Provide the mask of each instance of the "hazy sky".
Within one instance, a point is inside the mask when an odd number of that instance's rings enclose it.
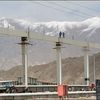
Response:
[[[54,1],[56,2],[52,1],[50,2],[40,1],[0,1],[0,17],[5,17],[18,18],[23,19],[34,22],[38,22],[43,21],[41,22],[48,21],[73,21],[82,20],[92,17],[96,16],[100,16],[100,2],[98,1],[92,1],[88,2],[90,1],[85,2],[81,1],[80,2],[78,1],[69,1],[71,2],[65,1]]]

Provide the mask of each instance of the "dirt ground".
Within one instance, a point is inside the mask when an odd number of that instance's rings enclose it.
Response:
[[[0,100],[95,100],[97,99],[93,96],[94,97],[85,98],[87,97],[74,98],[66,98],[62,99],[58,98],[41,98],[27,97],[0,97]]]

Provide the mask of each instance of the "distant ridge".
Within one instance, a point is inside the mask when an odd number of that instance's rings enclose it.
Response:
[[[58,36],[58,33],[61,31],[65,32],[65,35],[66,39],[72,39],[82,41],[92,42],[96,42],[100,43],[100,17],[94,17],[87,19],[83,21],[60,21],[44,22],[40,22],[36,23],[27,21],[26,20],[11,18],[2,17],[1,19],[0,17],[0,27],[15,29],[27,31],[27,30],[29,26],[30,31],[37,32],[41,34],[53,36]],[[20,42],[20,38],[16,38],[7,36],[8,37],[0,37],[0,69],[8,69],[13,67],[14,66],[21,65],[21,47],[16,44]],[[55,50],[51,49],[54,48],[55,44],[45,43],[47,42],[32,40],[28,40],[34,45],[30,46],[29,47],[29,65],[34,66],[32,65],[36,65],[45,64],[54,61],[56,58]],[[62,58],[82,56],[83,54],[82,48],[77,48],[74,46],[64,45],[65,49],[64,47],[62,51]],[[90,54],[94,53],[94,51],[96,52],[100,51],[100,50],[92,50],[91,49]]]
[[[62,62],[62,69],[63,73],[62,71],[63,77],[63,83],[68,84],[83,84],[84,78],[83,79],[84,75],[84,70],[83,57],[68,57],[70,58],[63,59]],[[41,81],[46,82],[56,82],[56,63],[55,61],[47,64],[38,65],[34,66],[30,66],[28,69],[28,76],[31,77],[36,78]],[[16,78],[22,75],[21,68],[22,70],[22,66],[17,66],[13,68],[6,71],[0,71],[0,79],[5,80],[3,79],[8,79],[12,80],[10,79],[16,80]],[[96,79],[100,79],[100,53],[96,54],[95,53],[96,63]],[[93,82],[93,56],[90,56],[90,81]]]

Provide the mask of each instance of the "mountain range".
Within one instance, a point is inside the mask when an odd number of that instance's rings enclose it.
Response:
[[[47,35],[54,36],[58,36],[59,32],[61,31],[65,33],[65,38],[68,39],[78,40],[80,41],[95,42],[100,43],[100,32],[99,34],[100,28],[100,17],[95,17],[87,19],[83,21],[71,21],[73,22],[66,21],[60,22],[62,21],[43,22],[39,22],[35,23],[33,22],[29,22],[21,19],[9,18],[3,17],[1,18],[0,19],[0,27],[22,30],[27,31],[28,29],[31,31],[42,34]],[[8,36],[2,37],[4,36],[0,37],[0,69],[5,69],[5,70],[17,65],[21,65],[21,52],[20,45],[16,44],[20,42],[20,38]],[[48,43],[48,42],[33,40],[29,40],[33,45],[29,47],[28,53],[29,57],[29,65],[36,65],[45,64],[53,61],[56,60],[56,51],[52,49],[55,47],[55,44]],[[78,48],[74,46],[64,45],[64,47],[62,50],[62,58],[73,57],[78,56],[82,56],[83,54],[82,48]],[[95,52],[99,52],[99,50],[92,50],[91,49],[90,54],[92,54]]]
[[[62,60],[62,79],[64,84],[84,84],[84,60],[83,56],[81,57],[70,57],[63,59]],[[39,65],[31,66],[28,67],[28,77],[38,78],[37,79],[37,80],[45,82],[55,83],[57,82],[56,78],[57,80],[57,65],[55,61],[51,62],[47,64],[43,64]],[[18,77],[22,76],[22,68],[24,67],[20,66],[16,66],[10,69],[5,71],[6,70],[1,70],[0,73],[0,80],[17,80]],[[90,56],[89,63],[90,61],[89,65],[89,69],[90,69],[89,73],[90,77],[90,82],[94,83],[94,57],[95,55],[95,68],[96,74],[95,72],[96,78],[96,79],[100,79],[100,53],[98,53],[96,54],[92,56]]]

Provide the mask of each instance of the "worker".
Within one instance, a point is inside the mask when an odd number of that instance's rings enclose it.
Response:
[[[61,38],[62,34],[61,30],[59,33],[59,38]]]
[[[65,33],[60,31],[59,34],[59,38],[65,38]]]
[[[63,38],[65,38],[65,33],[63,31],[62,36],[63,34]]]

